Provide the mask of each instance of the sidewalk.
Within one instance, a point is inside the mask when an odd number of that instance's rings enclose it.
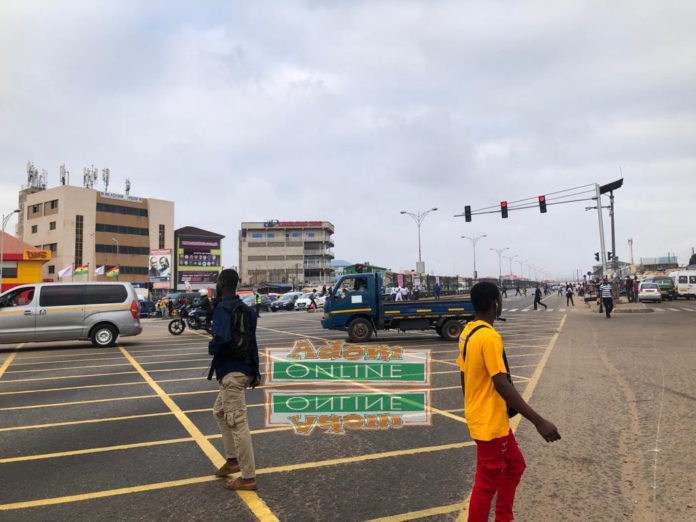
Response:
[[[552,444],[546,444],[527,420],[522,420],[516,434],[528,465],[517,493],[515,514],[518,521],[654,520],[675,522],[696,520],[696,472],[693,466],[696,456],[692,433],[696,392],[693,376],[696,359],[693,343],[696,326],[684,316],[633,316],[629,314],[614,322],[590,313],[589,304],[585,313],[569,314],[531,400],[531,405],[558,427],[562,440]]]

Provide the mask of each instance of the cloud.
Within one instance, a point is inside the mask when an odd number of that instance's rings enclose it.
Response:
[[[472,251],[461,235],[488,234],[479,244],[477,263],[480,274],[498,274],[498,256],[488,249],[504,247],[559,277],[590,268],[598,243],[596,213],[583,211],[591,202],[552,206],[544,216],[535,209],[513,212],[506,221],[495,214],[476,216],[471,224],[453,216],[469,204],[477,209],[575,186],[617,179],[621,166],[627,181],[617,195],[617,252],[628,258],[627,238],[634,237],[636,254],[645,257],[675,252],[685,261],[692,245],[679,226],[695,200],[696,131],[694,6],[684,2],[556,3],[374,1],[238,2],[227,4],[73,2],[59,5],[41,2],[5,2],[0,24],[0,66],[0,130],[3,209],[13,207],[27,159],[50,171],[50,183],[57,184],[58,166],[65,161],[76,180],[83,166],[110,167],[116,190],[130,177],[134,194],[176,200],[176,226],[193,225],[225,233],[224,264],[237,264],[237,230],[241,221],[273,219],[328,219],[336,225],[336,257],[396,268],[411,268],[417,258],[416,226],[398,211],[440,208],[423,223],[422,247],[428,270],[441,274],[472,273]]]

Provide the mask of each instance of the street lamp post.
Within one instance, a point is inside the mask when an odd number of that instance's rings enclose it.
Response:
[[[117,275],[117,282],[119,279],[120,274],[119,255],[119,243],[118,239],[114,238],[112,238],[110,239],[116,243],[116,256],[117,266],[119,266],[119,275]]]
[[[472,242],[473,250],[473,269],[474,267],[473,278],[474,280],[478,280],[478,277],[476,265],[476,243],[482,238],[488,236],[485,234],[473,238],[466,236],[462,236],[460,237],[468,239]]]
[[[523,267],[526,266],[527,260],[522,261],[518,260],[517,262],[520,266],[520,279],[524,279],[524,274]]]
[[[501,249],[490,248],[490,250],[495,252],[498,254],[499,262],[499,283],[502,287],[502,275],[501,258],[502,254],[504,251],[509,249],[509,247],[505,247]]]
[[[502,256],[504,257],[509,261],[509,265],[510,275],[513,275],[513,271],[512,264],[513,260],[519,256],[517,254],[513,256]]]
[[[437,207],[435,207],[423,212],[414,213],[409,211],[402,210],[400,213],[409,215],[416,222],[418,231],[418,265],[415,272],[421,273],[425,273],[425,268],[422,262],[421,253],[421,225],[425,217],[432,212],[437,211]]]
[[[15,213],[19,213],[19,208],[6,215],[4,213],[2,216],[2,235],[0,235],[0,294],[2,291],[3,273],[4,267],[4,263],[3,259],[4,255],[4,235],[6,226],[10,219]]]

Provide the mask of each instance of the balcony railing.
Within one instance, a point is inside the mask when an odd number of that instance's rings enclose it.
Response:
[[[304,249],[304,255],[325,256],[335,257],[334,256],[334,252],[330,249]]]

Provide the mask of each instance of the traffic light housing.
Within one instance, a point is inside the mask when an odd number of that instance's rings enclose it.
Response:
[[[508,218],[508,208],[507,201],[501,201],[500,206],[501,214],[502,218]]]
[[[545,213],[547,212],[546,199],[545,195],[542,195],[538,197],[539,206],[540,210],[541,213]]]
[[[598,252],[595,252],[594,256],[596,261],[600,262],[600,256]]]
[[[469,205],[465,206],[465,221],[467,222],[471,222],[471,206],[467,206]]]
[[[362,264],[357,264],[356,263],[355,268],[356,273],[362,273],[364,268]]]

